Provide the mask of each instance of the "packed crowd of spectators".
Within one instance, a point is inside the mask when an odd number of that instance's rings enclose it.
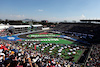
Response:
[[[82,65],[66,60],[62,60],[64,59],[57,57],[59,58],[55,58],[46,54],[45,54],[38,52],[32,48],[30,47],[37,44],[39,45],[41,43],[27,42],[22,42],[12,41],[0,40],[0,67],[78,67],[82,66]],[[26,43],[28,46],[25,46]],[[99,48],[98,49],[99,51]]]
[[[64,23],[60,24],[56,25],[56,26],[53,30],[65,31],[74,32],[88,34],[96,34],[94,33],[99,32],[100,28],[100,25],[94,24],[88,24],[82,23],[84,24],[80,23]]]
[[[0,31],[0,36],[2,37],[7,36],[11,36],[12,34],[6,29],[4,29]]]
[[[90,54],[90,58],[88,58],[87,66],[90,67],[100,67],[100,45],[93,45],[93,47]]]
[[[32,48],[30,47],[31,46],[36,44],[37,43],[27,42],[18,42],[12,41],[14,42],[8,41],[6,41],[0,40],[0,66],[3,67],[80,67],[80,65],[67,60],[68,61],[62,60],[60,59],[62,58],[57,57],[59,58],[55,58],[50,56],[46,54],[42,54],[36,51]],[[30,46],[25,46],[25,44],[31,45]]]
[[[90,43],[100,43],[100,40],[99,42],[100,38],[97,37],[100,37],[99,33],[100,35],[100,24],[94,24],[90,23],[92,24],[86,23],[61,23],[57,25],[56,26],[53,30],[54,31],[58,31],[63,33],[67,35],[72,34],[70,35],[74,36],[76,37],[74,38],[79,37],[79,39],[83,39],[84,41],[88,41]],[[74,34],[73,35],[73,33],[74,33]]]
[[[4,32],[6,31],[5,30],[1,30],[0,32],[0,36],[6,36],[8,34]]]

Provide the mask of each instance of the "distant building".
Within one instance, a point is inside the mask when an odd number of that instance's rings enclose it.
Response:
[[[40,24],[38,25],[12,25],[14,28],[14,33],[22,33],[35,30],[42,30],[42,25]]]
[[[43,20],[40,22],[44,23],[48,23],[48,21],[47,20]]]
[[[15,25],[28,25],[28,23],[24,23],[20,20],[17,21],[13,20],[8,20],[2,23],[4,24]]]
[[[4,30],[4,29],[9,31],[9,32],[17,34],[15,33],[24,33],[29,31],[38,30],[42,30],[42,25],[41,24],[35,25],[8,25],[0,24],[0,30]]]
[[[100,23],[100,19],[81,19],[80,21],[83,23]]]

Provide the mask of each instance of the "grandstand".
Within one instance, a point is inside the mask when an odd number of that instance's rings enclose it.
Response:
[[[88,66],[88,64],[90,64],[90,66],[98,66],[99,64],[99,59],[98,54],[100,53],[99,46],[93,45],[99,43],[98,37],[100,36],[99,34],[100,26],[99,24],[87,23],[60,23],[56,25],[51,29],[50,27],[44,28],[43,29],[43,25],[40,24],[36,25],[16,25],[5,25],[1,24],[0,39],[0,56],[2,57],[1,59],[5,62],[0,62],[3,64],[0,64],[1,65],[9,65],[9,63],[14,67],[14,65],[16,66],[19,64],[20,66],[24,66],[26,65],[28,67],[29,64],[30,67],[31,67],[36,65],[40,67],[41,67],[42,63],[44,63],[44,67],[51,66],[55,66],[59,64],[59,65],[63,67],[70,66],[74,67],[74,66],[78,67],[83,66]],[[12,32],[15,34],[12,34],[8,35],[9,31],[11,34]],[[96,62],[97,63],[93,63],[94,59]],[[14,64],[12,64],[16,62],[18,62],[19,63]],[[95,50],[96,51],[97,51],[95,56]],[[5,60],[3,59],[6,59],[8,60],[7,61]],[[11,59],[9,60],[7,58]],[[92,65],[91,65],[90,63],[92,63]],[[90,59],[92,58],[93,60]],[[24,60],[27,59],[29,60]],[[94,56],[92,56],[93,54]],[[28,63],[28,65],[26,64]],[[98,58],[95,58],[96,57]]]
[[[80,38],[92,43],[96,43],[100,42],[99,39],[100,38],[96,38],[100,36],[99,33],[100,35],[99,29],[100,31],[100,25],[99,24],[87,23],[60,23],[52,30],[54,31],[58,31],[73,37],[73,36],[79,39],[80,39]],[[97,34],[97,32],[98,32],[98,33]]]

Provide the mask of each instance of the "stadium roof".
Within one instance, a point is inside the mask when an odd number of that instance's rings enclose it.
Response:
[[[10,27],[7,25],[0,24],[0,30],[5,29]]]
[[[26,27],[30,27],[30,25],[10,25],[13,26],[15,28],[19,28]]]
[[[30,27],[30,25],[10,25],[13,26],[15,28],[26,27]],[[40,24],[38,25],[31,25],[34,27],[39,27],[43,25]]]
[[[44,26],[40,24],[38,25],[31,25],[34,27]]]
[[[12,26],[12,27],[17,28],[28,27],[32,27],[29,25],[8,25],[0,24],[0,29],[3,30],[1,29],[6,29]],[[38,25],[31,25],[34,27],[39,27],[43,25],[40,24]]]
[[[15,28],[26,27],[30,27],[30,25],[11,25]],[[31,25],[34,27],[38,27],[43,25]]]

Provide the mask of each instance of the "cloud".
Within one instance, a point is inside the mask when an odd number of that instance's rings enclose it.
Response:
[[[17,20],[21,20],[27,18],[37,20],[37,21],[46,20],[53,22],[58,22],[65,21],[65,20],[69,22],[74,21],[72,20],[79,21],[81,20],[79,19],[86,19],[85,15],[83,14],[79,16],[75,16],[69,17],[65,16],[67,17],[63,17],[51,16],[52,17],[48,16],[28,16],[22,15],[18,14],[20,15],[10,14],[12,15],[5,15],[7,16],[3,15],[0,15],[1,19],[6,19]],[[40,11],[41,11],[41,10],[40,9]]]
[[[24,19],[26,17],[23,15],[9,15],[9,19]]]
[[[81,17],[81,19],[85,19],[86,18],[84,14],[82,14]]]
[[[47,20],[53,22],[62,22],[66,20],[66,21],[70,22],[74,20],[76,21],[80,21],[81,16],[68,17],[48,17],[44,16],[41,16],[37,17],[33,17],[34,19],[39,21],[43,20]]]
[[[37,11],[41,12],[45,10],[40,9]]]
[[[78,16],[68,17],[58,17],[60,18],[56,17],[47,18],[47,20],[54,21],[65,21],[65,20],[69,22],[72,22],[74,20],[78,22],[81,21],[79,20],[86,17],[83,15],[82,16]]]
[[[23,15],[10,15],[10,17],[22,18],[26,17]]]

